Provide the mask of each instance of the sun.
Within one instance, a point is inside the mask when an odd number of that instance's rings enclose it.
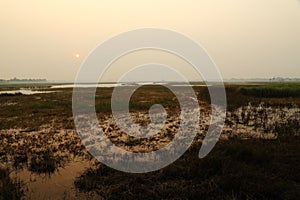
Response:
[[[76,53],[75,57],[78,58],[80,57],[80,54],[78,53]]]

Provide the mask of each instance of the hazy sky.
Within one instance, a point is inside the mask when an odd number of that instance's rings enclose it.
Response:
[[[300,2],[296,0],[183,0],[178,1],[174,0],[117,0],[54,0],[50,1],[36,0],[19,1],[15,0],[0,0],[0,23],[1,27],[0,36],[0,78],[18,77],[23,78],[46,78],[52,80],[74,80],[81,63],[91,50],[104,40],[116,34],[134,29],[146,27],[167,28],[183,33],[193,38],[205,47],[208,52],[218,66],[224,78],[243,78],[280,76],[285,77],[300,77]],[[110,74],[119,71],[117,67]],[[75,57],[78,52],[79,58]],[[182,69],[186,71],[183,64]],[[191,71],[189,76],[193,76]]]

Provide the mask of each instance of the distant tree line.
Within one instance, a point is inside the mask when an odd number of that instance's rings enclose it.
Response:
[[[14,78],[6,80],[4,79],[0,79],[0,82],[45,82],[48,80],[46,79],[21,79],[14,77]]]
[[[274,82],[299,82],[300,80],[300,78],[288,78],[278,77],[274,77],[270,79],[269,80],[269,81]]]

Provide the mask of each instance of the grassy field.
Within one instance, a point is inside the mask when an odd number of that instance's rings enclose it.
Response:
[[[253,96],[260,98],[264,97],[265,98],[285,98],[296,97],[300,97],[300,84],[270,84],[272,85],[254,86],[244,86],[239,88],[242,94],[246,95]]]
[[[82,144],[76,132],[72,114],[72,89],[53,89],[54,93],[48,93],[29,95],[10,95],[0,94],[0,138],[1,142],[0,151],[0,199],[39,199],[35,194],[39,192],[37,187],[35,192],[30,192],[33,184],[40,181],[45,185],[51,182],[51,177],[58,173],[63,177],[65,173],[63,169],[75,161],[85,162],[88,168],[71,178],[70,188],[75,188],[75,192],[68,191],[62,191],[60,199],[72,199],[80,196],[84,199],[212,199],[297,199],[300,195],[300,116],[300,84],[226,85],[228,109],[225,125],[221,138],[212,152],[208,156],[201,160],[197,157],[205,131],[209,122],[210,108],[210,99],[207,87],[194,87],[203,116],[200,121],[200,130],[192,146],[178,161],[159,171],[145,174],[129,174],[116,171],[98,163],[91,157]],[[134,119],[136,123],[147,124],[148,109],[154,104],[162,104],[174,122],[178,117],[179,105],[173,93],[161,86],[143,86],[137,90],[131,98],[130,105],[130,113],[143,117]],[[102,121],[110,120],[111,108],[110,100],[113,88],[99,88],[96,93],[95,106],[98,118]],[[128,145],[125,149],[135,151],[144,141],[138,141],[134,138],[126,137],[112,124],[100,124],[105,127],[112,140],[121,147]],[[0,91],[29,87],[34,90],[51,90],[48,85],[6,85],[0,85]],[[162,141],[167,142],[175,133],[176,128],[172,127],[149,141],[156,145]],[[22,178],[25,172],[35,177],[35,181],[30,178]],[[126,140],[122,144],[118,136]],[[186,89],[181,86],[182,94]],[[40,177],[48,177],[47,181]],[[54,187],[52,194],[56,191]]]
[[[219,142],[213,151],[205,158],[201,160],[197,157],[200,146],[195,145],[182,157],[174,163],[167,167],[159,171],[146,174],[128,174],[116,171],[102,165],[89,169],[82,175],[75,180],[75,185],[81,192],[94,192],[105,199],[297,199],[300,194],[300,163],[299,165],[300,153],[299,138],[287,138],[282,141],[272,141],[252,140],[248,141],[234,140],[223,142]]]

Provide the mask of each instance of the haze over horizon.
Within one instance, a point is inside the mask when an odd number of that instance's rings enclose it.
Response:
[[[186,35],[192,38],[203,46],[217,65],[224,79],[237,78],[264,78],[281,77],[300,78],[300,72],[300,2],[296,0],[247,0],[243,1],[235,0],[211,0],[161,1],[157,0],[147,1],[132,0],[128,1],[115,0],[91,1],[61,1],[57,0],[51,1],[30,1],[2,0],[0,4],[1,8],[0,17],[1,31],[0,44],[0,79],[21,78],[45,78],[49,80],[64,80],[73,81],[82,62],[97,45],[109,38],[117,34],[139,28],[148,27],[170,29]],[[114,64],[103,80],[112,81],[122,72],[139,63],[152,60],[168,64],[181,71],[191,80],[199,80],[199,76],[194,74],[190,66],[173,55],[165,53],[150,51],[144,51],[131,54]]]

